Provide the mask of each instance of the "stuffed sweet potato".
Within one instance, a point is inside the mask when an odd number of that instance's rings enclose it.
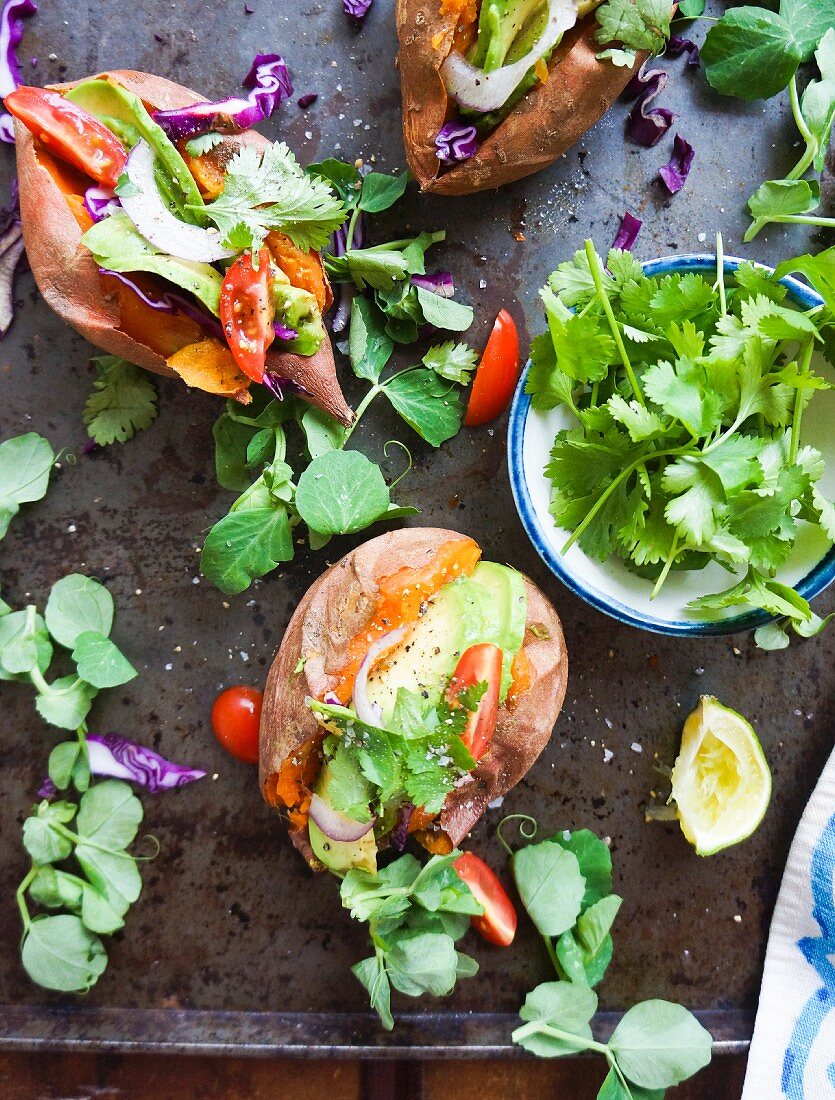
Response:
[[[401,75],[404,142],[408,164],[423,190],[446,195],[459,195],[494,188],[539,171],[557,159],[608,110],[646,55],[639,52],[631,68],[596,58],[601,50],[593,10],[600,0],[585,0],[575,7],[574,0],[540,0],[539,7],[551,12],[554,44],[526,68],[523,62],[515,85],[512,80],[490,100],[486,82],[504,78],[512,66],[536,53],[525,52],[527,46],[545,40],[537,23],[537,3],[524,0],[397,0],[398,63]],[[485,67],[486,80],[479,80],[466,57]],[[478,110],[479,102],[490,109]]]
[[[534,584],[513,569],[480,560],[481,550],[473,540],[446,529],[422,528],[394,531],[364,543],[327,570],[309,589],[292,618],[267,680],[260,732],[260,782],[266,802],[288,815],[293,842],[315,869],[374,868],[378,847],[402,847],[409,832],[432,852],[447,853],[472,829],[491,801],[509,791],[525,774],[548,743],[566,691],[567,657],[560,622],[555,610]]]
[[[207,102],[188,89],[163,78],[140,72],[119,70],[45,90],[21,88],[6,98],[7,109],[14,114],[22,227],[29,262],[40,291],[53,309],[94,345],[161,375],[180,376],[188,385],[248,402],[251,381],[261,381],[277,391],[296,392],[347,424],[352,416],[338,384],[330,342],[320,318],[333,299],[318,250],[293,243],[294,232],[265,224],[263,241],[243,239],[225,248],[225,231],[212,224],[213,203],[225,191],[241,150],[254,150],[256,167],[272,144],[251,129],[236,133],[221,111],[194,124],[188,113]],[[203,144],[169,135],[157,122],[183,114]],[[151,209],[131,170],[146,152],[145,171],[157,206]],[[190,241],[175,254],[182,233],[211,244],[202,261],[192,258]],[[138,201],[142,233],[132,221]],[[253,251],[264,260],[259,278]],[[226,102],[246,107],[246,99]]]

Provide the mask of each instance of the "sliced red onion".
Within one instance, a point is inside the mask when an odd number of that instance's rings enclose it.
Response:
[[[413,285],[421,287],[445,298],[453,298],[455,291],[453,277],[450,272],[438,272],[431,275],[413,275],[410,280]]]
[[[332,706],[341,706],[342,704],[338,695],[332,691],[327,691],[323,696],[323,702]]]
[[[378,703],[373,703],[368,699],[367,692],[368,675],[381,654],[394,647],[404,638],[408,631],[408,627],[402,626],[381,636],[368,650],[356,673],[353,690],[353,705],[358,718],[368,725],[378,726],[382,718],[382,711]]]
[[[343,0],[343,9],[346,15],[359,24],[364,19],[372,5],[372,0]]]
[[[273,325],[275,333],[277,338],[282,340],[289,341],[297,338],[298,332],[294,329],[281,323],[276,321]]]
[[[689,39],[678,35],[672,34],[669,39],[666,51],[666,54],[673,57],[679,57],[684,53],[688,53],[687,67],[700,67],[700,53],[698,45],[693,41]]]
[[[484,113],[500,109],[537,61],[550,52],[563,36],[577,21],[577,0],[548,0],[548,17],[540,37],[528,52],[513,63],[488,72],[473,66],[460,52],[452,51],[442,64],[440,72],[449,95],[462,106]]]
[[[620,226],[612,245],[612,249],[631,250],[636,240],[643,223],[641,220],[633,216],[630,212],[626,211],[622,217]]]
[[[667,108],[661,107],[649,108],[652,102],[666,86],[668,75],[664,70],[647,68],[649,58],[642,65],[625,90],[624,95],[628,98],[638,97],[627,118],[627,133],[632,140],[645,147],[651,147],[658,143],[668,130],[677,116]]]
[[[31,0],[6,0],[0,11],[0,98],[4,98],[18,87],[22,81],[16,50],[23,36],[23,19],[37,13],[37,5]],[[14,132],[12,118],[6,113],[0,113],[0,141],[14,144]]]
[[[338,286],[337,308],[330,322],[330,326],[333,333],[338,335],[346,330],[350,323],[353,301],[356,291],[354,284],[343,283]]]
[[[415,809],[414,803],[407,803],[400,807],[396,824],[389,834],[390,843],[393,848],[398,851],[403,851],[408,838],[409,826],[410,820]]]
[[[675,134],[674,147],[670,161],[659,169],[658,173],[671,196],[681,190],[687,179],[695,154],[694,148],[679,134]]]
[[[461,162],[474,156],[478,149],[477,130],[474,125],[469,125],[459,122],[448,122],[441,129],[435,139],[436,155],[443,164],[453,164]]]
[[[115,734],[88,735],[86,739],[91,773],[98,776],[106,776],[128,780],[147,787],[151,794],[166,789],[172,789],[202,778],[206,775],[205,771],[174,764],[154,751]]]
[[[83,204],[94,223],[121,209],[121,204],[112,189],[94,186],[87,189],[83,198]]]
[[[170,211],[157,186],[154,172],[155,154],[147,141],[139,140],[129,154],[124,171],[133,188],[126,188],[120,197],[122,207],[139,232],[158,250],[185,260],[210,263],[235,255],[234,250],[223,247],[218,229],[188,224],[180,220]]]
[[[373,828],[374,819],[366,823],[358,822],[337,811],[318,795],[313,793],[308,814],[324,835],[337,842],[354,842],[362,838]]]
[[[188,317],[202,328],[222,341],[226,340],[220,321],[212,315],[204,311],[198,306],[176,293],[166,292],[158,299],[151,299],[128,274],[105,268],[99,268],[100,273],[119,280],[152,309],[169,314],[181,313]]]
[[[252,89],[246,98],[234,97],[216,102],[194,104],[183,108],[157,112],[152,116],[172,140],[192,138],[211,131],[226,133],[239,133],[267,119],[278,107],[282,99],[293,94],[293,85],[286,63],[279,54],[260,54],[255,57],[249,72],[242,82],[245,87]]]

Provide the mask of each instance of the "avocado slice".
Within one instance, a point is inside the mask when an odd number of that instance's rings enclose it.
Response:
[[[492,643],[503,649],[502,683],[500,697],[504,701],[511,682],[511,665],[524,640],[527,616],[527,600],[524,579],[519,572],[504,565],[488,561],[480,561],[474,570],[470,581],[486,590],[489,601],[495,610],[490,626],[479,640]]]
[[[354,868],[375,872],[377,851],[376,840],[373,828],[358,840],[345,842],[336,841],[326,836],[312,819],[308,819],[308,829],[311,847],[315,856],[326,866],[340,875]],[[333,778],[329,766],[324,763],[315,788],[317,794],[324,800],[330,803],[328,792]]]

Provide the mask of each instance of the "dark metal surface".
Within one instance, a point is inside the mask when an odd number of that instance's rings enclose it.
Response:
[[[164,381],[158,423],[128,444],[64,463],[45,502],[24,508],[1,547],[3,596],[17,607],[31,598],[42,605],[52,581],[74,569],[103,577],[117,600],[115,637],[141,671],[138,680],[97,700],[90,725],[143,739],[177,760],[208,768],[211,778],[181,791],[146,799],[146,827],[160,839],[161,855],[143,870],[144,890],[123,931],[109,943],[110,968],[90,995],[74,1000],[48,995],[28,982],[19,965],[13,890],[26,868],[19,832],[57,733],[39,723],[27,690],[3,684],[0,741],[0,930],[0,1045],[311,1052],[508,1053],[512,1018],[527,990],[548,975],[547,959],[527,926],[512,951],[471,944],[483,970],[446,1001],[397,1003],[406,1014],[392,1037],[376,1027],[348,967],[365,952],[364,932],[341,911],[333,879],[310,876],[259,797],[254,772],[221,753],[209,728],[208,711],[217,689],[234,682],[262,682],[291,611],[313,577],[353,543],[338,539],[318,555],[307,552],[241,597],[227,599],[197,577],[197,551],[205,531],[233,499],[214,484],[210,428],[219,403]],[[612,839],[617,889],[626,899],[617,927],[615,960],[600,996],[603,1009],[619,1010],[641,997],[668,996],[703,1011],[717,1038],[729,1046],[747,1039],[756,999],[768,922],[792,834],[831,743],[835,632],[769,656],[755,650],[751,637],[668,640],[616,625],[565,592],[540,563],[517,522],[507,481],[502,422],[489,430],[466,431],[437,454],[415,446],[416,468],[398,488],[398,499],[421,506],[420,523],[454,526],[479,538],[487,558],[511,562],[531,575],[555,601],[563,618],[572,663],[568,693],[553,741],[526,779],[476,829],[471,843],[498,867],[504,862],[493,832],[502,812],[535,813],[546,828],[587,826]],[[411,226],[450,229],[434,263],[452,268],[465,298],[476,304],[475,344],[502,303],[535,330],[541,325],[534,293],[549,271],[591,234],[605,248],[626,206],[647,220],[636,251],[641,259],[673,251],[698,251],[720,227],[728,250],[768,262],[808,249],[805,231],[773,232],[743,247],[741,203],[754,184],[793,161],[788,114],[779,101],[747,106],[715,98],[699,76],[674,60],[668,101],[698,153],[689,183],[671,200],[651,180],[669,145],[646,151],[623,142],[621,104],[552,169],[497,193],[449,201],[411,197],[405,207]],[[216,97],[234,90],[256,51],[281,51],[293,66],[298,94],[317,90],[320,101],[306,113],[287,103],[266,132],[285,136],[303,159],[375,157],[380,167],[402,166],[392,0],[377,0],[362,33],[351,34],[338,1],[259,0],[222,2],[109,0],[107,5],[50,0],[29,24],[20,57],[39,84],[118,66],[154,70]],[[661,782],[655,762],[673,762],[683,718],[704,691],[743,711],[757,727],[774,770],[774,798],[764,823],[751,841],[708,860],[698,860],[675,827],[644,824],[643,807]],[[0,350],[2,434],[35,429],[77,454],[85,439],[80,413],[91,386],[90,349],[50,313],[27,276],[20,280],[18,319]],[[379,416],[354,437],[375,456],[397,428]],[[11,177],[11,151],[1,155],[4,179]],[[820,600],[821,614],[833,607],[831,594]]]

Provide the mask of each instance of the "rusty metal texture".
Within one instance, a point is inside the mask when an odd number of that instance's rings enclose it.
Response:
[[[143,868],[144,893],[109,946],[110,966],[92,993],[77,999],[53,996],[31,985],[20,968],[14,889],[27,868],[19,834],[57,734],[37,720],[28,690],[3,684],[0,741],[0,930],[0,1046],[315,1052],[510,1053],[511,1021],[526,992],[548,975],[547,958],[526,922],[513,950],[470,944],[483,969],[444,1002],[397,1000],[404,1021],[391,1037],[376,1026],[348,967],[365,953],[365,932],[342,911],[333,879],[311,876],[260,799],[254,771],[232,760],[217,747],[207,716],[217,689],[236,682],[262,683],[292,610],[313,577],[354,542],[338,539],[317,555],[299,547],[297,559],[239,597],[226,598],[198,577],[198,550],[205,532],[232,500],[214,481],[211,428],[220,404],[169,381],[160,382],[160,419],[129,444],[83,455],[82,407],[91,388],[90,348],[51,313],[26,275],[19,280],[17,320],[0,350],[2,435],[35,429],[68,452],[46,501],[23,508],[2,546],[2,592],[15,607],[31,599],[42,605],[51,583],[71,570],[101,576],[117,599],[115,638],[141,671],[138,679],[96,701],[91,727],[124,733],[211,774],[184,790],[145,799],[145,828],[160,839],[160,856]],[[464,433],[436,453],[415,444],[415,467],[398,489],[398,499],[422,508],[416,522],[455,527],[478,538],[487,558],[510,562],[530,574],[554,601],[563,619],[571,660],[569,691],[552,742],[525,780],[474,830],[472,846],[498,867],[505,865],[494,828],[504,812],[534,813],[547,829],[589,827],[611,839],[618,891],[626,899],[616,927],[616,957],[601,991],[601,1008],[616,1013],[642,997],[671,997],[699,1010],[726,1048],[746,1040],[756,1002],[768,923],[791,837],[832,741],[835,630],[772,655],[756,651],[752,638],[665,639],[616,624],[567,593],[541,564],[517,522],[506,475],[504,423]],[[722,229],[727,253],[770,261],[817,246],[804,229],[772,231],[744,247],[742,204],[755,183],[785,170],[794,158],[788,107],[780,100],[749,105],[719,98],[678,59],[664,101],[679,113],[678,128],[697,149],[686,189],[670,200],[652,179],[672,140],[646,151],[624,141],[622,103],[550,170],[498,192],[448,200],[410,195],[402,208],[411,228],[448,228],[433,264],[449,267],[478,318],[469,336],[478,345],[501,304],[534,331],[542,326],[535,293],[551,269],[591,235],[606,248],[626,207],[646,221],[636,251],[640,258],[710,247],[715,229]],[[285,137],[305,162],[333,155],[402,167],[392,0],[376,0],[362,32],[352,32],[337,0],[249,0],[250,15],[241,0],[111,0],[106,4],[46,0],[27,26],[20,57],[33,82],[45,83],[119,66],[157,71],[215,98],[234,92],[256,52],[283,52],[293,69],[297,94],[319,92],[318,102],[306,112],[287,102],[265,131]],[[747,714],[759,732],[774,772],[773,802],[756,836],[731,851],[701,861],[673,825],[644,824],[644,806],[665,784],[655,765],[673,762],[683,719],[704,691]],[[356,437],[373,456],[400,429],[376,413]],[[12,178],[12,150],[0,154],[3,181]],[[831,593],[818,601],[821,615],[833,607]]]

